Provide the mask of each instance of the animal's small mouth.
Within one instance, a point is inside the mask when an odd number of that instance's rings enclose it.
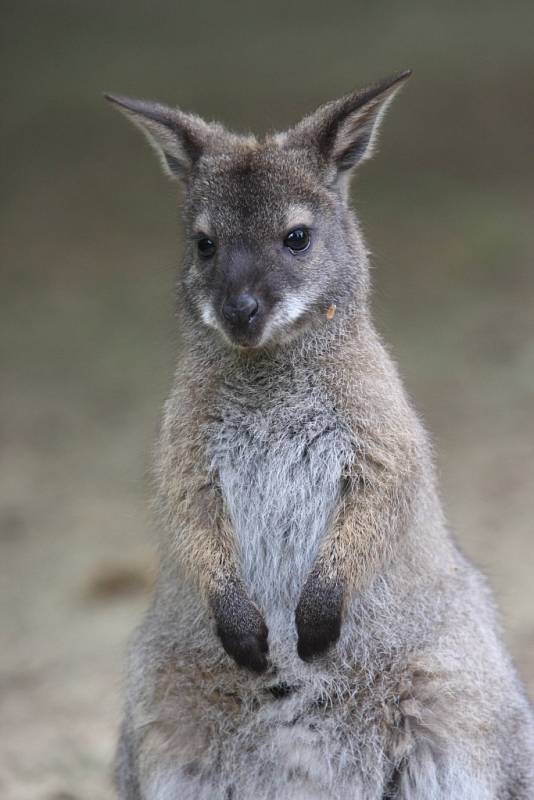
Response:
[[[260,346],[261,338],[261,332],[255,328],[244,331],[233,330],[229,330],[226,327],[225,334],[227,339],[233,346],[241,350],[247,351],[256,349]]]

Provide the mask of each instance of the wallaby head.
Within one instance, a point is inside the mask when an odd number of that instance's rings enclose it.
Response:
[[[266,137],[263,141],[230,133],[219,124],[207,123],[196,116],[156,103],[107,95],[146,135],[160,156],[167,174],[184,182],[185,196],[186,255],[182,280],[185,306],[199,323],[213,330],[231,346],[259,349],[283,343],[308,328],[327,324],[337,309],[364,305],[368,280],[366,255],[356,222],[348,204],[349,173],[373,153],[380,122],[391,100],[410,74],[407,70],[370,87],[325,104],[288,131]]]

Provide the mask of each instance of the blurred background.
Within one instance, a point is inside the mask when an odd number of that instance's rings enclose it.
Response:
[[[154,431],[173,367],[173,284],[180,251],[177,186],[165,180],[142,137],[100,98],[103,90],[157,99],[257,133],[287,126],[321,102],[408,66],[415,72],[385,121],[379,155],[354,181],[354,200],[373,252],[376,319],[398,362],[410,391],[433,434],[447,511],[462,547],[485,570],[501,607],[506,640],[532,697],[534,693],[534,491],[534,101],[534,5],[530,2],[443,3],[431,0],[402,3],[309,0],[254,2],[25,1],[0,3],[3,100],[1,135],[0,434],[0,626],[0,796],[6,800],[110,800],[109,776],[120,705],[120,675],[126,639],[145,608],[155,563],[146,474]]]

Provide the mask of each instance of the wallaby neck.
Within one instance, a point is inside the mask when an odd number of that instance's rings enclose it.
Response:
[[[224,374],[237,371],[283,373],[288,370],[292,372],[308,371],[326,362],[333,364],[338,356],[350,349],[358,350],[358,344],[374,336],[373,329],[368,310],[352,302],[341,309],[335,309],[334,316],[330,319],[325,318],[284,344],[258,349],[235,348],[226,343],[217,332],[186,323],[182,335],[182,352],[186,359],[210,368],[210,372]]]

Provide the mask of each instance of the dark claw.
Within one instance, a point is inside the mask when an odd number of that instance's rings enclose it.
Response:
[[[242,584],[236,580],[232,580],[220,591],[211,597],[211,606],[216,620],[216,631],[226,652],[235,660],[238,665],[259,673],[265,672],[268,665],[268,629],[259,610],[248,596]]]
[[[241,633],[237,634],[217,626],[217,633],[220,638],[225,651],[234,659],[239,666],[244,667],[258,673],[262,673],[267,669],[268,663],[267,657],[268,649],[268,631],[266,626],[263,622],[261,629],[257,632]]]
[[[306,624],[305,622],[297,623],[298,636],[297,651],[300,658],[305,661],[311,661],[315,657],[324,654],[339,638],[341,626],[341,614],[326,618],[319,623],[311,624]]]
[[[314,657],[322,655],[336,643],[340,635],[342,616],[343,592],[340,585],[330,582],[326,582],[316,573],[312,573],[306,582],[298,604],[295,617],[298,636],[297,649],[299,657],[305,661],[311,661]]]

